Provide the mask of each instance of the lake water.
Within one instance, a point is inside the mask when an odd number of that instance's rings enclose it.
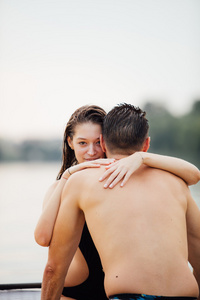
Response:
[[[41,282],[44,268],[46,263],[48,249],[37,245],[33,235],[35,226],[40,215],[43,201],[44,195],[49,186],[53,183],[60,167],[60,163],[17,163],[13,164],[0,164],[0,181],[1,185],[0,192],[0,284],[11,283],[28,283]],[[197,185],[190,188],[193,196],[200,208],[200,182]]]
[[[37,245],[34,239],[34,229],[41,212],[42,204],[45,192],[54,181],[60,165],[55,163],[50,164],[44,163],[40,164],[34,163],[19,163],[14,164],[0,164],[0,181],[1,185],[0,192],[0,271],[0,284],[5,283],[18,283],[41,282],[43,272],[47,257],[47,248],[44,248]]]

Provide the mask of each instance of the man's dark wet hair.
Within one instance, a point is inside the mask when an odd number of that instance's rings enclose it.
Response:
[[[124,154],[130,154],[136,151],[141,150],[144,142],[148,136],[148,132],[149,128],[148,121],[145,117],[146,113],[139,108],[134,106],[130,104],[123,103],[116,106],[105,116],[103,124],[103,137],[107,147],[109,151],[113,153]]]

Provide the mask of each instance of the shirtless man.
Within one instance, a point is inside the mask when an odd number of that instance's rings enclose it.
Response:
[[[99,179],[105,171],[105,167],[84,170],[76,173],[69,179],[63,192],[61,207],[57,219],[49,252],[48,261],[44,273],[42,288],[42,300],[59,299],[61,294],[66,273],[78,245],[85,220],[100,256],[105,274],[105,289],[109,299],[153,299],[157,297],[167,299],[173,297],[180,297],[176,299],[195,299],[199,297],[200,277],[200,211],[191,196],[188,188],[183,180],[170,173],[142,165],[131,177],[123,188],[117,186],[113,189],[105,189]],[[148,122],[145,117],[145,113],[129,104],[123,104],[116,107],[108,113],[104,121],[102,144],[108,158],[113,157],[117,160],[137,151],[140,156],[149,149],[148,127]],[[189,268],[188,260],[192,264],[194,274]]]

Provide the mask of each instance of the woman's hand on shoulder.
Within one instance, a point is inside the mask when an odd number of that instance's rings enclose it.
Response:
[[[98,180],[103,181],[107,178],[108,178],[105,184],[104,183],[104,188],[112,188],[118,184],[121,180],[121,182],[120,186],[123,187],[126,183],[132,174],[141,166],[143,162],[143,158],[141,152],[135,152],[135,153],[131,155],[121,159],[113,163],[107,167],[105,168],[107,169],[103,175],[103,176]]]
[[[66,169],[62,176],[62,177],[66,179],[70,177],[70,175],[71,175],[78,171],[88,168],[97,168],[103,165],[107,166],[115,162],[115,159],[111,159],[104,158],[100,159],[94,160],[84,162],[70,167],[71,168]]]

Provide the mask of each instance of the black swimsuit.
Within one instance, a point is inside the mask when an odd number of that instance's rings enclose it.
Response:
[[[94,300],[94,294],[95,296],[95,300],[108,300],[105,293],[104,288],[104,275],[101,264],[99,256],[91,237],[87,227],[86,223],[85,223],[79,247],[87,263],[89,270],[89,275],[87,279],[81,284],[76,286],[70,287],[64,287],[62,294],[63,296],[70,297],[77,300]]]

